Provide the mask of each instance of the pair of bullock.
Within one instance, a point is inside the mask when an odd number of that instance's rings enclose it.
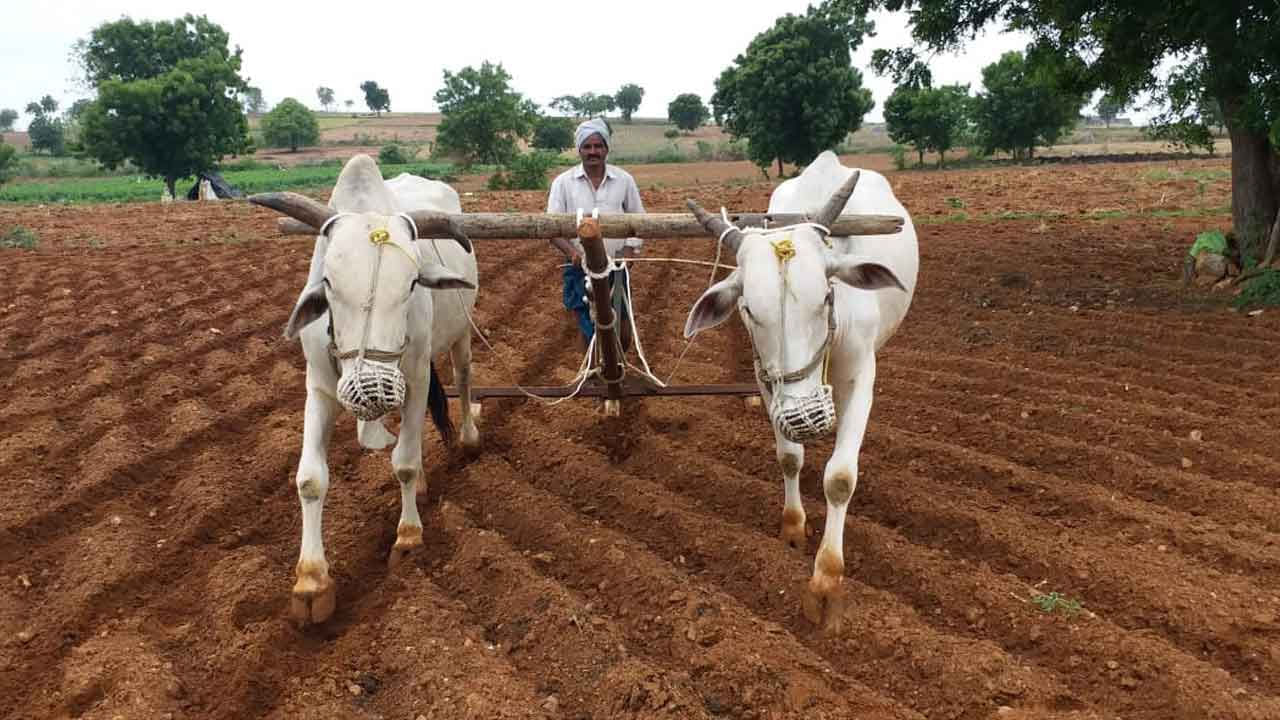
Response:
[[[323,549],[320,518],[329,481],[326,453],[334,422],[342,407],[355,414],[362,446],[381,450],[393,441],[392,468],[401,489],[401,515],[388,563],[393,566],[423,542],[416,496],[423,484],[421,442],[427,408],[447,440],[451,435],[446,399],[431,360],[449,351],[462,408],[461,441],[472,449],[480,443],[470,403],[471,326],[468,317],[476,298],[477,264],[469,242],[460,231],[445,239],[421,238],[415,213],[461,213],[457,192],[442,183],[406,175],[384,182],[374,161],[360,154],[346,163],[327,206],[292,193],[272,193],[249,198],[317,229],[309,279],[289,319],[285,336],[300,337],[307,360],[305,424],[296,484],[304,517],[290,613],[299,623],[325,622],[335,610],[335,590]],[[917,239],[910,218],[881,174],[844,168],[829,151],[772,193],[769,213],[807,213],[813,222],[774,231],[738,230],[689,203],[708,231],[736,253],[737,269],[701,295],[687,318],[686,338],[722,323],[737,309],[750,336],[760,390],[769,411],[785,488],[781,538],[794,547],[803,547],[807,531],[798,483],[806,442],[835,427],[836,443],[823,475],[827,509],[825,527],[802,605],[807,618],[836,632],[843,612],[843,532],[847,507],[858,478],[858,457],[872,403],[876,352],[898,327],[912,299],[918,267]],[[892,214],[904,217],[902,232],[887,236],[829,237],[825,226],[843,212]],[[401,413],[399,437],[392,437],[378,419],[393,409]]]

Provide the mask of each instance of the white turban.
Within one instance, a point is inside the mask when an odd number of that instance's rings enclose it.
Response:
[[[609,131],[607,126],[603,120],[599,118],[592,118],[579,124],[575,132],[575,147],[580,150],[585,141],[593,134],[599,134],[607,147],[609,144]]]

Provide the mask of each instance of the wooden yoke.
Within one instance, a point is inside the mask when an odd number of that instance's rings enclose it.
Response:
[[[591,299],[595,309],[595,330],[598,347],[600,351],[602,380],[606,382],[606,414],[613,414],[623,396],[622,384],[624,375],[617,323],[619,319],[613,312],[611,287],[607,277],[598,280],[593,278],[591,282]],[[598,277],[609,269],[609,261],[603,241],[599,222],[592,218],[584,218],[578,227],[578,234],[583,246],[587,270]]]

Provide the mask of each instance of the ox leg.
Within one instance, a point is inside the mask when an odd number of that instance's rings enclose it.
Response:
[[[480,445],[480,438],[473,411],[471,391],[471,351],[470,334],[469,332],[449,349],[454,372],[454,379],[461,407],[461,439],[464,449],[471,454],[478,452]]]
[[[782,473],[784,488],[784,505],[780,533],[780,539],[791,548],[805,549],[808,532],[806,522],[806,516],[801,499],[799,476],[804,460],[804,445],[787,440],[775,427],[776,454]]]
[[[423,379],[409,384],[401,414],[401,426],[398,441],[392,453],[393,474],[401,489],[401,512],[397,527],[396,539],[388,557],[388,565],[393,569],[410,553],[422,546],[422,524],[417,507],[417,495],[420,485],[424,494],[426,489],[422,463],[422,440],[428,389],[427,372],[412,375]]]
[[[296,568],[296,581],[292,591],[290,610],[292,617],[301,624],[325,622],[335,610],[335,587],[329,576],[322,538],[322,511],[329,484],[329,474],[327,464],[327,448],[338,411],[336,399],[309,384],[306,400],[302,451],[296,477],[296,485],[302,511],[302,534],[300,555]]]
[[[808,619],[830,633],[839,634],[845,609],[843,535],[848,505],[856,487],[858,475],[858,455],[865,433],[871,407],[875,372],[875,358],[869,354],[853,381],[851,393],[847,384],[837,388],[835,402],[839,420],[836,443],[832,455],[825,468],[823,484],[827,507],[823,535],[814,563],[814,571],[803,598],[803,611]]]

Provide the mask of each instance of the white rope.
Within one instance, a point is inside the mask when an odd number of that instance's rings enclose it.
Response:
[[[318,229],[317,234],[320,235],[325,235],[329,227],[339,218],[356,215],[356,213],[346,212],[339,212],[327,219]]]
[[[472,314],[466,306],[459,289],[455,289],[455,297],[463,314],[468,320],[475,333],[499,362],[513,386],[524,395],[549,407],[553,407],[566,400],[576,397],[587,380],[594,372],[590,368],[590,360],[595,343],[595,336],[590,340],[578,371],[573,380],[561,387],[573,387],[572,394],[553,400],[531,393],[515,381],[515,374],[501,354],[489,341],[474,319]],[[432,238],[430,242],[441,265],[445,265],[443,257],[437,245],[438,239]]]
[[[632,338],[636,348],[637,356],[640,360],[643,367],[643,374],[662,388],[666,385],[654,375],[645,356],[638,329],[635,322],[636,312],[633,301],[628,270],[624,275],[624,282],[626,309],[632,332]]]

